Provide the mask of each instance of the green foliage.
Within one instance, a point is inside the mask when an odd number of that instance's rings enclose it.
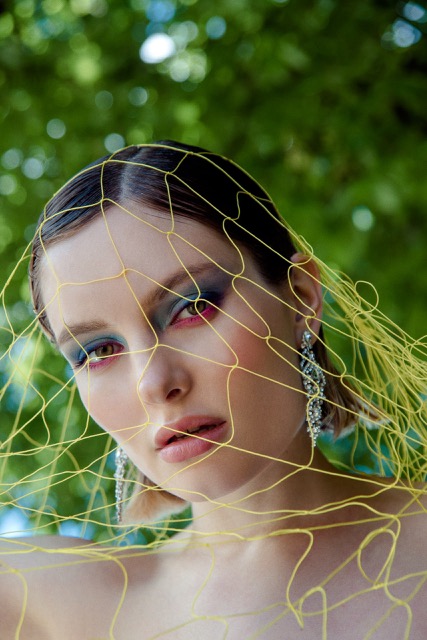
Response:
[[[324,0],[123,0],[17,0],[0,13],[0,119],[2,123],[0,146],[0,245],[2,282],[9,276],[28,241],[44,203],[63,182],[85,164],[121,145],[171,138],[211,148],[240,162],[269,190],[288,222],[309,240],[320,257],[355,278],[372,281],[380,293],[380,308],[415,336],[424,333],[425,248],[427,189],[425,174],[427,159],[425,107],[427,100],[427,58],[423,8],[413,3],[401,3],[398,17],[394,3],[337,2]],[[0,350],[5,352],[14,332],[30,322],[24,265],[7,288],[4,302],[7,315],[0,319]],[[63,364],[46,352],[41,363],[49,373],[37,382],[41,397],[53,397],[56,381],[68,378]],[[1,440],[5,441],[15,421],[18,408],[37,403],[37,392],[28,400],[21,388],[19,400],[10,392],[2,409]],[[163,33],[174,48],[172,55],[156,63],[143,62],[141,46],[155,33]],[[79,457],[80,468],[93,457],[99,434],[92,425],[94,449],[64,453],[63,475],[72,474],[74,455]],[[67,388],[51,406],[52,422],[65,413],[71,391]],[[72,514],[84,510],[80,485],[63,513]],[[74,399],[69,420],[71,430],[86,419]],[[21,476],[32,472],[24,455],[16,463]],[[11,366],[3,358],[0,373],[5,381]],[[37,442],[43,442],[43,423],[35,425]],[[112,475],[97,468],[93,477]]]

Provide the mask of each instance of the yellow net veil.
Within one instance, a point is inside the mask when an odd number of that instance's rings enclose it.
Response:
[[[64,577],[72,564],[87,572],[95,563],[112,562],[121,569],[122,589],[114,608],[105,613],[107,630],[98,637],[129,638],[119,625],[134,587],[126,559],[171,555],[208,550],[211,566],[175,622],[166,618],[146,627],[140,638],[283,638],[287,629],[316,630],[309,638],[363,637],[378,638],[399,610],[403,612],[399,638],[415,638],[414,603],[427,578],[427,564],[403,563],[399,538],[404,523],[409,522],[416,538],[424,531],[426,458],[426,342],[412,339],[380,311],[374,285],[353,281],[314,258],[311,246],[278,216],[268,196],[256,182],[232,162],[205,151],[170,142],[126,148],[89,166],[63,187],[46,206],[35,235],[1,293],[1,401],[4,409],[0,433],[1,530],[8,535],[0,549],[0,579],[12,576],[22,587],[13,638],[29,637],[30,575],[46,569],[44,554],[55,555],[54,570],[62,569]],[[184,304],[193,303],[192,312],[220,343],[226,341],[218,329],[218,319],[229,314],[217,299],[207,298],[197,275],[184,263],[179,247],[185,247],[212,264],[236,297],[262,323],[263,331],[254,337],[284,361],[289,347],[281,343],[245,292],[253,284],[257,294],[294,313],[302,313],[298,306],[278,297],[278,286],[298,270],[317,278],[307,265],[313,260],[319,268],[323,299],[322,329],[313,350],[326,378],[323,425],[314,448],[305,424],[301,427],[308,449],[304,460],[282,460],[281,450],[275,455],[245,446],[231,434],[205,455],[212,460],[222,448],[245,456],[255,467],[259,458],[283,465],[283,478],[258,489],[263,506],[249,513],[251,500],[204,495],[200,490],[173,493],[185,463],[171,474],[167,491],[129,461],[124,464],[123,523],[117,523],[115,500],[115,463],[118,444],[92,419],[90,390],[83,407],[75,384],[79,369],[89,368],[91,355],[78,337],[74,341],[87,360],[74,368],[55,352],[48,312],[71,282],[57,275],[57,290],[44,300],[37,285],[49,263],[49,251],[101,219],[119,258],[121,249],[107,222],[112,206],[135,221],[145,206],[162,213],[161,232],[194,287],[193,294],[156,280],[155,270],[139,276]],[[294,565],[268,601],[255,597],[244,605],[233,605],[233,594],[223,593],[230,606],[217,605],[213,612],[203,610],[203,593],[208,592],[223,545],[254,543],[259,551],[296,533],[306,538],[303,548],[295,553]],[[291,481],[298,488],[298,475],[307,470],[337,486],[346,479],[356,488],[350,495],[339,493],[323,503],[303,499],[277,509],[268,496]],[[360,525],[364,533],[330,566],[293,591],[308,562],[318,562],[317,536]],[[232,271],[181,232],[195,221],[227,243],[238,262]],[[236,354],[232,362],[220,365],[227,370],[227,415],[233,416],[233,376],[242,371],[259,380],[259,400],[270,412],[268,389],[282,385],[259,370],[246,371],[245,361]],[[377,597],[380,591],[383,599],[376,615],[370,613],[360,635],[336,635],[335,615],[346,621],[346,607]],[[160,328],[138,300],[129,277],[129,290],[154,339],[146,353],[149,363],[140,371],[138,381],[148,374],[151,356],[164,344]],[[10,284],[31,268],[35,317],[28,311],[32,305],[10,298]],[[192,517],[191,501],[205,503],[204,512],[215,523],[215,513],[228,512],[232,517],[217,519],[218,529],[205,529],[202,516]],[[69,548],[66,537],[52,548],[39,535],[58,534],[83,538],[81,544]],[[365,555],[375,548],[382,558],[374,576],[365,569]],[[252,282],[244,260],[249,252],[266,283]],[[128,265],[99,279],[107,284],[128,276]],[[125,450],[136,429],[116,424]],[[204,354],[189,347],[184,355],[199,366]],[[328,591],[341,574],[347,576],[338,596]],[[272,570],[266,561],[265,572],[257,581],[262,592]],[[38,560],[28,569],[22,559],[32,553]],[[307,308],[304,321],[309,329],[315,313]],[[300,358],[299,345],[290,349],[293,364]],[[147,430],[147,414],[141,414],[141,422],[132,426]],[[307,257],[297,263],[290,260],[296,250]],[[181,577],[184,586],[192,570],[190,562]],[[215,311],[212,318],[202,316],[207,305]],[[205,632],[194,624],[216,624]],[[208,350],[207,366],[218,363]],[[156,227],[156,217],[140,224]],[[203,475],[204,455],[196,464]],[[111,354],[102,352],[99,361],[107,361]],[[241,317],[226,320],[242,326]],[[317,464],[320,455],[332,465]],[[306,399],[302,386],[294,392]],[[241,574],[241,590],[249,586]],[[29,295],[21,288],[24,301]]]

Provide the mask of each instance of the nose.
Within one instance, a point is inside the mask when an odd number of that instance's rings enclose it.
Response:
[[[191,375],[189,366],[185,362],[183,355],[164,345],[158,345],[151,352],[139,376],[138,385],[138,391],[141,401],[145,404],[162,404],[183,399],[187,395],[191,388]]]

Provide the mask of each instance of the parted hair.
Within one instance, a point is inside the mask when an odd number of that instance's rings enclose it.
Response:
[[[33,243],[29,274],[34,310],[46,335],[55,343],[55,338],[47,316],[41,293],[41,262],[48,247],[76,233],[111,206],[118,205],[127,209],[143,205],[164,213],[194,220],[229,238],[249,251],[262,275],[271,284],[279,284],[288,279],[291,266],[290,258],[296,250],[290,234],[269,196],[253,178],[232,161],[203,149],[171,141],[162,141],[148,145],[130,146],[90,164],[64,185],[47,204],[38,221]],[[336,434],[354,422],[354,414],[360,410],[360,400],[349,385],[343,383],[339,374],[329,359],[322,332],[314,346],[317,359],[327,377],[326,398],[323,420],[324,427],[333,429]],[[150,522],[157,521],[172,513],[181,511],[186,505],[183,500],[154,485],[143,473],[139,473],[134,490],[124,512],[124,522]]]

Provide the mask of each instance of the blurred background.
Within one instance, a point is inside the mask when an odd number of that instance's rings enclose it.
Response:
[[[44,203],[62,183],[89,162],[124,145],[170,138],[209,148],[239,162],[267,188],[287,221],[312,244],[320,258],[356,279],[372,281],[379,292],[380,309],[415,337],[425,335],[427,194],[427,34],[427,3],[385,1],[351,2],[325,0],[44,0],[0,1],[0,269],[2,284],[10,275],[30,239]],[[25,261],[4,290],[0,312],[0,350],[5,354],[11,339],[30,322]],[[24,425],[27,406],[36,400],[22,383],[7,386],[0,418],[0,440],[6,443],[19,414]],[[64,379],[64,363],[52,358],[46,344],[44,367],[50,372],[39,383],[45,397],[54,397],[56,380]],[[17,504],[28,521],[36,510],[38,526],[44,528],[37,501],[11,491],[10,506],[3,511],[3,526]],[[44,447],[37,456],[16,458],[16,478],[35,473],[46,461]],[[71,391],[67,389],[66,398],[51,406],[51,419],[77,420],[79,408],[68,409]],[[89,489],[83,484],[69,500],[69,514],[86,509],[81,501]],[[3,357],[0,374],[6,385],[10,375],[11,360]],[[8,450],[25,451],[18,436]],[[47,507],[57,514],[58,505],[53,497]]]

